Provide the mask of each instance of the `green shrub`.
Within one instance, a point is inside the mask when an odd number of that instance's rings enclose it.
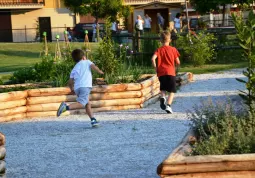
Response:
[[[13,75],[10,79],[10,83],[16,84],[20,83],[24,83],[28,81],[36,81],[36,74],[37,76],[36,72],[33,67],[29,67],[27,68],[23,68],[13,73]]]
[[[255,128],[253,122],[254,118],[245,109],[241,110],[235,110],[231,103],[218,103],[214,104],[211,100],[209,101],[204,101],[201,106],[197,106],[194,111],[188,115],[191,121],[191,125],[197,137],[197,142],[192,146],[192,150],[191,155],[213,155],[228,154],[232,154],[255,153],[255,138],[254,140]]]
[[[179,36],[176,43],[178,48],[183,50],[184,54],[183,53],[182,59],[186,62],[191,63],[195,66],[200,66],[210,62],[215,54],[214,46],[213,42],[215,39],[214,35],[212,34],[207,33],[203,32],[199,32],[198,34],[189,34],[185,36]]]

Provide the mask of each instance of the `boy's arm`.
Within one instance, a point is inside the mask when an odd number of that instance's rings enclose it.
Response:
[[[156,72],[157,72],[156,60],[157,56],[155,53],[152,57],[151,62],[152,60],[152,64]]]
[[[74,79],[72,78],[70,78],[68,82],[68,85],[71,90],[72,93],[74,93]]]
[[[104,74],[104,72],[99,69],[95,64],[91,64],[91,69],[95,71],[100,74]]]
[[[180,61],[178,56],[175,61],[176,65],[180,65]]]

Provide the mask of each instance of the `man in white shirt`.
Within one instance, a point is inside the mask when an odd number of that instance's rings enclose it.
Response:
[[[57,112],[57,116],[59,117],[65,111],[83,107],[85,107],[87,113],[91,120],[91,124],[93,128],[99,125],[98,121],[94,118],[91,108],[91,103],[90,105],[89,98],[90,92],[92,88],[92,76],[91,69],[99,73],[100,74],[104,74],[94,63],[87,59],[86,59],[85,55],[83,51],[79,49],[77,49],[72,52],[72,57],[76,64],[72,70],[70,75],[69,84],[71,91],[77,95],[77,102],[73,103],[68,106],[65,102],[62,102]]]

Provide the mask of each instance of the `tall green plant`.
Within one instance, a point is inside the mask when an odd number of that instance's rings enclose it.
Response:
[[[99,43],[99,47],[97,51],[94,56],[94,61],[100,69],[101,68],[108,76],[112,75],[117,72],[117,71],[119,67],[119,63],[115,55],[115,47],[113,42],[111,38],[110,25],[111,25],[109,19],[107,19],[106,24],[106,35],[103,40]]]
[[[184,52],[185,59],[187,62],[191,62],[194,66],[200,66],[210,62],[215,54],[215,48],[214,50],[215,44],[214,46],[213,42],[216,39],[213,34],[205,33],[206,32],[201,32],[197,34],[190,34],[190,36],[179,36],[177,42],[177,47],[183,50]]]
[[[247,81],[240,79],[236,79],[239,81],[245,83],[247,91],[241,91],[241,92],[240,96],[244,99],[246,103],[249,107],[251,113],[254,113],[255,109],[255,104],[254,106],[255,100],[255,15],[252,10],[250,12],[247,21],[244,20],[242,14],[240,15],[232,14],[232,15],[235,25],[237,32],[237,36],[240,41],[239,45],[243,48],[245,55],[246,60],[247,58],[248,64],[248,68],[243,72],[244,76],[246,76],[248,80]]]

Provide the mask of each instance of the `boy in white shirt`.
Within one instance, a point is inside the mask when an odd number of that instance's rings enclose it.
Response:
[[[91,120],[91,124],[93,128],[99,125],[97,121],[93,116],[92,110],[91,109],[91,105],[89,101],[89,97],[92,87],[92,76],[91,69],[99,73],[100,74],[104,74],[96,65],[89,60],[87,60],[83,51],[79,49],[75,49],[72,53],[72,57],[73,59],[76,63],[75,67],[73,68],[70,75],[69,84],[71,91],[77,95],[77,102],[73,103],[68,106],[65,102],[62,102],[57,112],[57,114],[58,118],[61,114],[67,110],[70,110],[82,107],[85,107],[87,113]]]

